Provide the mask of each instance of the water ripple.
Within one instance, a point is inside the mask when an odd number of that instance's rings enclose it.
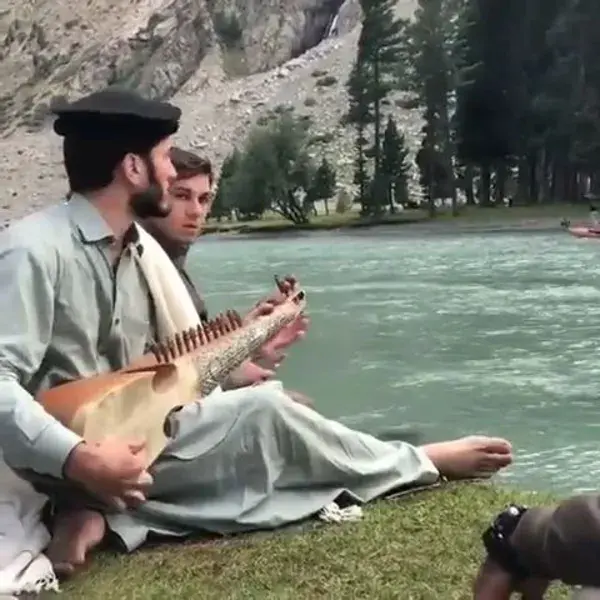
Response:
[[[273,272],[299,274],[308,294],[312,325],[309,338],[294,350],[280,373],[288,386],[300,388],[314,397],[319,409],[353,427],[383,428],[418,424],[430,440],[477,432],[509,436],[517,452],[516,463],[502,478],[515,484],[565,492],[594,490],[600,474],[600,352],[599,308],[600,302],[600,271],[598,264],[600,245],[584,244],[565,235],[511,235],[411,238],[363,235],[359,236],[318,236],[313,239],[246,240],[235,243],[199,243],[191,257],[193,274],[201,281],[211,309],[247,308],[271,290]]]

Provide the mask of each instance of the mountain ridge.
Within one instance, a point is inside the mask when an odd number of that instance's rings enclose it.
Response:
[[[125,43],[155,46],[154,51],[138,62],[136,87],[151,96],[168,97],[183,110],[182,126],[176,142],[206,154],[218,166],[233,148],[242,144],[249,129],[272,113],[286,108],[311,119],[314,157],[327,156],[338,167],[340,186],[350,186],[352,166],[352,131],[339,123],[347,105],[345,84],[354,60],[360,28],[360,8],[357,0],[295,0],[285,4],[271,0],[170,0],[136,0],[126,18],[121,14],[119,34],[105,35],[118,17],[120,3],[113,0],[87,0],[94,10],[78,17],[80,24],[103,16],[102,7],[113,6],[106,14],[106,22],[93,31],[81,52],[91,57],[84,67],[65,78],[64,66],[34,84],[30,82],[34,67],[19,75],[17,71],[22,63],[33,62],[33,50],[18,52],[32,35],[42,36],[42,46],[55,48],[46,55],[61,55],[77,41],[73,36],[50,41],[40,34],[40,11],[29,10],[29,22],[23,6],[44,5],[50,13],[43,23],[59,23],[61,31],[65,29],[67,12],[50,9],[63,4],[29,0],[9,16],[0,12],[0,35],[5,31],[0,64],[0,99],[12,94],[12,102],[0,101],[0,123],[4,121],[4,136],[0,141],[1,164],[5,178],[5,197],[0,204],[0,219],[6,221],[58,200],[67,192],[61,165],[60,143],[51,130],[48,109],[54,97],[66,96],[69,100],[106,85],[107,59]],[[400,93],[388,103],[387,110],[394,115],[414,151],[421,125],[419,112],[404,109]],[[240,40],[226,44],[214,27],[217,15],[236,15],[242,29]],[[398,1],[398,16],[409,17],[414,12],[415,0]],[[338,35],[318,41],[334,24]],[[302,46],[318,42],[301,54]],[[73,63],[79,65],[82,58],[78,53]],[[177,59],[185,53],[186,61]]]

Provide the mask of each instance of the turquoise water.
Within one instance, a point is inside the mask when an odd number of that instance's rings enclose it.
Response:
[[[286,386],[312,395],[320,411],[353,427],[379,432],[398,426],[417,427],[427,439],[441,439],[477,432],[507,436],[516,448],[516,464],[502,477],[519,486],[570,492],[596,489],[600,466],[600,383],[599,320],[600,305],[599,242],[573,239],[564,234],[412,235],[376,231],[355,235],[325,233],[295,238],[222,240],[206,237],[195,247],[190,258],[191,271],[202,287],[212,312],[229,308],[246,309],[271,289],[273,274],[296,273],[307,292],[312,323],[307,339],[292,349],[279,374]]]

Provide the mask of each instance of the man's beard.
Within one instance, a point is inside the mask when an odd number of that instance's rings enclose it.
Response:
[[[171,211],[171,206],[167,201],[161,186],[158,182],[154,165],[150,159],[144,158],[147,167],[149,183],[147,189],[133,194],[130,199],[130,206],[136,217],[140,219],[152,218],[165,218]]]

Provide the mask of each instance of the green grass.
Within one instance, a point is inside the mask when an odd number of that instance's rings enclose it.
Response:
[[[553,502],[549,496],[513,492],[492,486],[454,484],[439,490],[423,492],[401,500],[380,502],[367,507],[362,521],[320,527],[311,531],[239,537],[226,543],[186,543],[167,545],[125,556],[104,554],[97,557],[90,570],[64,587],[63,600],[107,600],[220,599],[301,600],[354,598],[358,599],[441,600],[471,600],[471,584],[482,556],[481,533],[493,515],[511,501],[539,505]],[[568,598],[566,590],[558,585],[547,597],[551,599]]]
[[[437,217],[441,219],[480,223],[502,223],[518,221],[523,222],[550,219],[556,219],[557,227],[563,218],[572,219],[586,219],[589,214],[589,207],[585,204],[548,204],[546,205],[532,205],[509,207],[483,208],[477,207],[463,207],[458,217],[453,217],[450,211],[446,210]]]
[[[309,223],[304,225],[297,225],[274,214],[267,214],[262,219],[244,222],[229,222],[225,221],[221,223],[211,222],[205,227],[205,233],[224,233],[228,232],[255,233],[259,232],[263,233],[305,230],[324,230],[385,224],[401,224],[412,223],[426,220],[426,212],[419,210],[407,211],[393,215],[385,215],[377,219],[362,219],[357,212],[353,210],[342,214],[334,213],[312,217]]]
[[[426,222],[437,223],[475,224],[488,226],[516,224],[525,225],[544,219],[555,220],[557,228],[563,218],[574,220],[585,219],[589,211],[587,205],[554,204],[526,206],[489,208],[471,207],[462,207],[459,215],[454,217],[448,209],[439,211],[435,219],[430,220],[426,211],[420,209],[408,210],[392,215],[383,215],[378,218],[362,219],[356,209],[341,214],[335,213],[313,217],[307,225],[296,225],[272,213],[267,213],[263,219],[245,222],[232,222],[224,221],[220,223],[212,221],[205,227],[205,233],[277,233],[302,230],[327,230],[384,225],[407,225]]]

